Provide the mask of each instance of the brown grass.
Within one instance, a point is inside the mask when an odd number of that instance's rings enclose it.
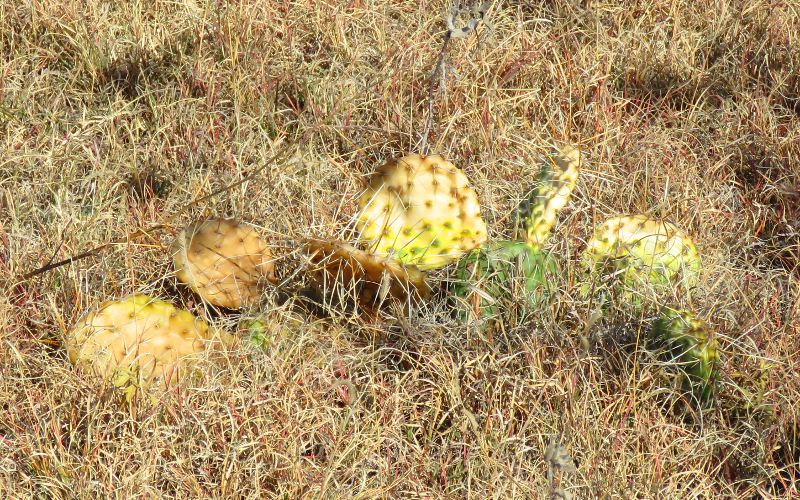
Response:
[[[223,362],[209,363],[201,383],[174,388],[155,405],[122,406],[103,384],[72,369],[59,345],[72,323],[95,302],[141,290],[173,299],[206,316],[210,313],[176,290],[164,247],[178,227],[206,213],[254,222],[286,258],[278,262],[286,279],[295,280],[297,239],[336,233],[353,213],[363,176],[383,161],[416,149],[428,115],[428,80],[442,42],[444,3],[408,0],[189,2],[64,2],[0,2],[0,321],[0,497],[405,497],[544,498],[551,494],[543,452],[556,434],[577,463],[577,472],[559,474],[562,487],[576,498],[796,498],[800,493],[800,331],[800,193],[800,9],[792,2],[574,2],[495,2],[490,12],[491,25],[448,45],[446,88],[437,90],[429,146],[465,170],[478,190],[493,237],[510,236],[512,212],[550,144],[579,143],[588,160],[575,197],[561,217],[550,244],[564,269],[557,302],[490,339],[450,321],[440,299],[407,318],[367,319],[346,314],[323,318],[303,314],[272,292],[246,317],[266,317],[271,340],[263,350],[245,346],[227,353]],[[642,339],[645,323],[610,313],[579,340],[592,310],[577,298],[582,278],[578,255],[594,224],[613,214],[643,212],[675,221],[695,238],[706,266],[702,285],[681,304],[690,305],[717,328],[723,356],[720,394],[712,408],[700,411],[673,388],[659,359],[631,342]],[[190,201],[253,172],[285,144],[292,159],[269,165],[247,182],[169,219]],[[113,241],[105,252],[25,281],[18,276],[47,263]],[[166,222],[168,229],[128,242],[128,232]],[[236,317],[213,320],[235,329]]]

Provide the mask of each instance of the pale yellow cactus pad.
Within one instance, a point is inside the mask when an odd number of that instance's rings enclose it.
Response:
[[[266,280],[274,281],[274,268],[269,247],[263,239],[250,227],[229,219],[212,219],[193,223],[179,233],[173,242],[170,249],[175,266],[177,279],[191,287],[202,299],[213,305],[233,309],[237,309],[251,305],[256,302],[262,291],[262,286]]]
[[[596,227],[594,235],[588,244],[584,255],[588,266],[619,273],[625,282],[632,285],[643,282],[654,284],[672,283],[681,278],[686,285],[693,285],[701,268],[701,261],[695,246],[689,237],[674,224],[664,221],[652,219],[645,215],[638,215],[618,217],[610,219]]]
[[[179,309],[167,302],[140,293],[118,301],[107,301],[80,320],[67,335],[65,345],[70,360],[73,364],[112,382],[125,392],[156,386],[164,387],[178,381],[191,371],[191,367],[197,356],[214,343],[207,324],[186,310]]]
[[[549,235],[559,212],[567,203],[576,186],[581,166],[581,154],[579,150],[568,145],[562,147],[549,157],[542,167],[535,185],[528,198],[522,205],[519,212],[519,219],[524,232],[524,238],[531,247],[538,248],[543,244]]]
[[[306,243],[306,250],[310,256],[313,268],[311,275],[317,288],[326,291],[344,290],[347,294],[351,294],[359,303],[370,307],[378,305],[388,299],[406,303],[410,300],[416,300],[428,297],[431,290],[425,280],[424,273],[414,266],[407,266],[396,260],[386,257],[368,253],[344,242],[324,240],[311,240]]]
[[[390,256],[405,264],[414,265],[422,269],[438,268],[458,259],[462,254],[481,245],[487,238],[486,225],[480,214],[480,206],[475,192],[470,188],[468,179],[462,171],[438,155],[422,156],[413,154],[390,162],[377,169],[371,177],[369,186],[359,199],[360,210],[356,225],[360,233],[360,244],[369,252],[381,256]]]

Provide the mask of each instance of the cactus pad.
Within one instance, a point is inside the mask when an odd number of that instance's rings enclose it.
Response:
[[[552,292],[551,288],[557,269],[555,261],[547,254],[522,242],[501,241],[486,244],[464,256],[459,262],[456,272],[456,279],[452,287],[453,294],[457,298],[456,307],[459,318],[469,323],[474,321],[481,327],[490,327],[495,324],[501,314],[513,310],[515,303],[521,306],[523,310],[530,311],[543,303]]]
[[[177,235],[170,249],[177,273],[178,280],[188,285],[204,300],[213,305],[233,309],[238,309],[255,303],[261,293],[264,280],[274,281],[274,269],[269,248],[254,230],[233,220],[221,219],[211,219],[191,224]]]
[[[147,388],[159,383],[166,385],[176,382],[191,370],[192,358],[206,349],[212,338],[207,324],[186,310],[178,309],[168,302],[141,294],[131,296],[121,300],[105,302],[78,322],[68,334],[65,342],[68,355],[72,363],[111,381],[130,397],[137,387]]]
[[[539,247],[545,242],[556,220],[557,214],[567,203],[576,185],[581,165],[581,155],[578,149],[571,146],[564,146],[548,159],[541,169],[537,180],[527,199],[520,207],[518,214],[518,226],[522,228],[524,234],[524,238],[531,247]]]
[[[405,303],[410,300],[429,297],[430,289],[422,272],[414,266],[407,266],[393,259],[368,253],[344,242],[321,240],[309,240],[306,244],[306,251],[310,254],[313,267],[312,278],[317,288],[327,292],[333,291],[352,296],[361,304],[370,307],[378,305],[385,300],[393,300]]]
[[[369,186],[359,199],[360,212],[356,225],[360,235],[360,243],[368,252],[381,256],[389,256],[403,263],[426,269],[441,267],[457,259],[464,253],[478,246],[487,239],[486,225],[481,216],[477,197],[463,172],[439,156],[409,155],[383,165],[372,174]]]
[[[584,259],[588,267],[613,274],[619,274],[627,285],[635,287],[642,284],[659,285],[674,283],[680,280],[687,286],[693,285],[701,268],[701,261],[695,246],[689,237],[673,224],[665,221],[650,219],[645,214],[612,218],[598,226],[584,253]]]
[[[654,324],[653,331],[653,340],[667,347],[669,355],[671,361],[677,361],[686,375],[683,386],[692,391],[699,400],[705,403],[709,402],[713,394],[719,360],[716,341],[713,332],[707,323],[688,311],[666,308]]]

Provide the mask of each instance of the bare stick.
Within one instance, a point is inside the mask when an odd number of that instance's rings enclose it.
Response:
[[[231,183],[208,194],[195,199],[185,205],[181,209],[169,216],[161,223],[146,229],[141,228],[131,232],[121,239],[100,245],[90,250],[79,253],[57,262],[51,262],[46,265],[22,275],[19,281],[26,281],[34,277],[83,259],[97,255],[112,246],[133,241],[165,228],[170,223],[193,207],[218,195],[231,190],[251,180],[268,166],[274,163],[288,152],[292,144],[287,143],[275,154],[243,178]]]
[[[449,30],[445,33],[442,45],[437,56],[437,60],[432,73],[429,78],[428,87],[428,111],[424,128],[420,140],[420,151],[424,154],[428,154],[428,138],[433,122],[434,112],[433,108],[434,104],[435,83],[440,74],[444,74],[444,69],[446,52],[450,41],[452,37]]]
[[[428,81],[427,114],[425,125],[419,141],[419,150],[424,154],[429,154],[428,140],[434,117],[434,96],[436,89],[436,82],[439,78],[441,82],[440,88],[444,88],[446,75],[446,64],[445,60],[448,47],[452,38],[463,38],[473,32],[482,20],[486,25],[485,17],[492,0],[487,0],[476,6],[466,9],[453,5],[445,17],[447,30],[443,36],[443,42],[436,59],[436,63]],[[456,26],[456,18],[463,13],[468,13],[468,21],[462,26]]]

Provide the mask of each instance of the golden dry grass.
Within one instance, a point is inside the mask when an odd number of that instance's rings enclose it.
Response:
[[[173,2],[0,2],[0,453],[0,498],[112,497],[547,498],[551,493],[543,451],[556,434],[577,463],[577,472],[561,474],[561,487],[576,498],[796,498],[800,493],[800,333],[797,326],[800,303],[800,9],[795,2],[494,1],[489,28],[449,43],[446,87],[436,94],[429,144],[468,173],[476,188],[493,238],[511,235],[511,215],[549,145],[573,141],[585,152],[587,166],[549,244],[564,270],[553,307],[513,321],[506,332],[489,339],[450,320],[440,299],[407,318],[304,315],[274,292],[245,316],[266,318],[269,342],[263,350],[245,346],[208,365],[205,380],[170,391],[155,405],[124,406],[102,383],[72,369],[59,345],[70,326],[96,301],[142,291],[170,298],[205,316],[210,313],[176,290],[165,248],[179,227],[206,213],[254,222],[285,257],[278,264],[286,281],[296,280],[298,239],[337,233],[352,214],[363,177],[381,162],[419,148],[428,113],[428,79],[443,39],[445,3],[420,0]],[[643,324],[613,313],[584,331],[592,309],[576,298],[581,282],[580,251],[593,226],[608,216],[640,211],[675,221],[695,238],[707,269],[700,287],[681,305],[690,305],[717,328],[723,357],[720,394],[712,408],[700,411],[672,388],[657,358],[635,344]],[[177,214],[189,201],[244,177],[286,146],[291,158],[269,165],[244,184]],[[111,242],[100,254],[25,281],[19,276],[46,263]],[[126,233],[166,222],[168,228],[128,242]],[[214,320],[235,328],[236,318]]]

